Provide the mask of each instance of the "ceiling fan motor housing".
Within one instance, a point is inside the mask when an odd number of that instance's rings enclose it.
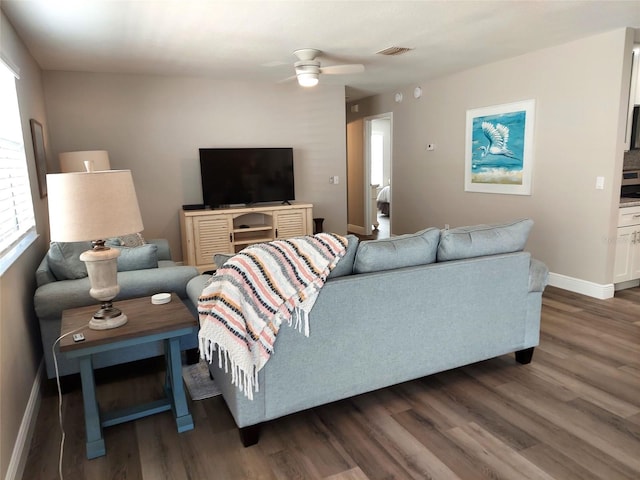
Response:
[[[316,60],[303,60],[297,62],[294,64],[296,73],[297,75],[302,74],[320,74],[320,62]]]

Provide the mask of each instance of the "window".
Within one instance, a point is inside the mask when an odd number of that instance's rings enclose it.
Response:
[[[16,81],[17,75],[1,61],[0,62],[0,123],[0,260],[4,263],[5,259],[20,242],[29,234],[35,232],[35,225],[34,212],[24,146],[16,87]]]
[[[375,133],[373,133],[371,137],[371,185],[377,185],[384,186],[383,179],[384,175],[383,170],[384,148],[384,135]]]

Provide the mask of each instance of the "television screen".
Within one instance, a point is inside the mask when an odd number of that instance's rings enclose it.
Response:
[[[203,203],[210,208],[215,208],[228,205],[249,204],[264,202],[283,202],[295,200],[293,160],[293,148],[200,148],[200,156],[201,176],[203,195]]]

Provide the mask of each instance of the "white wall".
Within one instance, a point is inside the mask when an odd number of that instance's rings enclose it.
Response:
[[[20,69],[20,78],[17,82],[17,89],[26,155],[27,159],[38,232],[40,236],[0,278],[0,387],[0,478],[9,478],[13,475],[21,475],[19,455],[23,446],[16,440],[29,441],[24,436],[20,438],[18,433],[25,434],[20,428],[27,409],[33,384],[40,384],[36,376],[42,353],[38,325],[33,309],[33,296],[35,289],[35,271],[47,248],[48,225],[47,202],[39,197],[35,163],[29,121],[30,117],[38,120],[43,126],[47,148],[47,129],[40,69],[29,54],[2,12],[0,12],[0,49],[4,58]],[[15,448],[15,455],[11,463]]]
[[[601,285],[611,284],[615,238],[615,218],[618,205],[623,152],[624,118],[624,90],[628,91],[629,60],[632,35],[631,30],[621,29],[422,83],[423,97],[415,100],[411,94],[415,84],[399,90],[404,94],[405,102],[394,103],[393,92],[358,102],[361,116],[393,111],[393,229],[396,234],[415,231],[426,226],[462,225],[499,222],[522,217],[532,217],[536,223],[526,247],[555,273]],[[465,114],[470,109],[528,99],[536,100],[533,179],[532,196],[521,196],[464,192]],[[595,190],[596,176],[605,176],[605,190]],[[436,143],[436,150],[429,152],[424,149],[428,143]]]
[[[145,228],[144,235],[149,238],[160,237],[169,238],[174,259],[181,259],[178,213],[182,204],[202,203],[198,151],[199,147],[290,146],[294,148],[296,200],[314,203],[314,217],[325,217],[324,230],[346,233],[346,174],[344,88],[321,84],[313,89],[303,89],[294,82],[274,85],[215,81],[205,78],[76,73],[70,72],[44,72],[46,105],[51,127],[50,135],[53,154],[69,150],[105,149],[109,151],[112,168],[132,169]],[[338,175],[343,181],[336,185],[328,184],[331,175]]]

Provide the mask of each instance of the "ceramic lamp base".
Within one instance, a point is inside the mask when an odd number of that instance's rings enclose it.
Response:
[[[99,319],[94,317],[90,320],[89,324],[89,328],[95,330],[104,330],[116,328],[121,326],[127,323],[128,319],[125,314],[121,313],[119,316],[108,318],[101,318]]]

